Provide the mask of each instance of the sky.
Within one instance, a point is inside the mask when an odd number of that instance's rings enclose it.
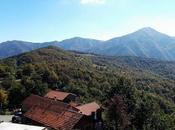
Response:
[[[19,40],[35,42],[59,41],[65,39],[75,37],[94,38],[92,39],[106,40],[115,37],[121,36],[135,31],[141,28],[146,27],[151,27],[159,31],[175,37],[175,0],[0,0],[0,42],[11,40]]]

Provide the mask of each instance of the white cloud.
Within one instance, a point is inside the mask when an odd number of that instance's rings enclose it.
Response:
[[[106,0],[80,0],[81,4],[105,4]]]

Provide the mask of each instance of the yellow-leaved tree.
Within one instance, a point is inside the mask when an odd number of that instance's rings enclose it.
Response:
[[[8,96],[7,92],[1,89],[0,90],[0,109],[4,108],[7,104],[8,100]]]

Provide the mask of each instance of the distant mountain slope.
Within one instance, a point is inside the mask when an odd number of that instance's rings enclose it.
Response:
[[[102,43],[102,41],[91,39],[87,39],[78,37],[74,37],[76,38],[73,38],[61,41],[62,42],[57,43],[57,46],[67,50],[72,50],[86,52],[101,45]]]
[[[154,73],[160,75],[165,78],[170,79],[174,79],[175,81],[175,62],[160,61],[153,59],[144,58],[134,57],[117,57],[115,58],[114,58],[117,63],[115,64],[120,64],[121,66],[130,68],[134,68],[138,70],[143,71],[143,70],[149,72]]]
[[[26,52],[36,49],[44,47],[51,45],[54,45],[55,43],[56,42],[40,43],[35,43],[22,41],[18,41],[14,40],[15,41],[10,41],[4,42],[0,44],[0,58],[4,58],[20,54]]]
[[[64,40],[60,42],[54,41],[56,42],[38,43],[39,44],[34,43],[18,41],[8,41],[1,44],[0,45],[0,58],[3,58],[19,54],[25,52],[44,47],[51,45],[55,46],[60,47],[66,50],[73,50],[83,52],[88,52],[93,53],[110,56],[134,56],[146,58],[154,58],[160,60],[175,61],[175,41],[174,37],[171,37],[165,34],[158,32],[155,30],[151,28],[143,28],[133,33],[120,37],[114,38],[110,40],[106,41],[101,41],[92,39],[88,39],[77,37],[65,40]]]
[[[38,48],[36,47],[39,45],[28,42],[18,41],[6,41],[8,42],[4,42],[0,44],[0,58],[8,57],[11,56],[15,55],[28,51]]]
[[[73,38],[61,41],[62,42],[55,41],[51,42],[39,43],[35,43],[22,41],[18,41],[14,40],[15,41],[10,41],[4,42],[0,44],[0,58],[4,58],[17,55],[25,52],[29,52],[29,51],[44,47],[51,46],[49,45],[60,47],[66,50],[72,50],[86,52],[100,45],[101,43],[101,41],[97,40],[81,38],[77,37]]]
[[[149,58],[154,58],[162,60],[175,60],[175,54],[174,56],[175,50],[175,42],[174,38],[170,37],[167,35],[160,33],[155,30],[151,28],[144,28],[128,35],[116,38],[110,40],[105,42],[100,48],[94,49],[95,51],[93,52],[100,54],[112,56],[135,56]]]

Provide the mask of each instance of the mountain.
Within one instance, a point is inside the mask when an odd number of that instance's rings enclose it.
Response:
[[[36,49],[44,47],[51,45],[55,45],[56,44],[56,40],[55,42],[37,43],[27,42],[23,41],[19,41],[13,40],[15,41],[10,41],[4,42],[0,44],[0,58],[4,58],[20,54],[26,52]]]
[[[84,52],[87,52],[93,49],[94,48],[95,48],[101,45],[102,43],[102,41],[92,39],[88,39],[77,37],[73,38],[65,40],[64,40],[58,43],[57,46],[62,48],[66,50],[72,50]]]
[[[15,55],[28,51],[32,50],[37,48],[37,44],[29,43],[31,42],[16,41],[6,41],[8,42],[4,42],[0,44],[0,58],[2,58],[11,56]]]
[[[21,101],[31,94],[43,95],[50,89],[59,89],[77,94],[79,97],[79,102],[87,102],[96,101],[103,105],[104,109],[104,114],[106,114],[108,107],[107,101],[114,95],[122,97],[127,115],[130,120],[130,129],[141,130],[148,128],[148,130],[159,129],[173,130],[175,125],[175,77],[175,62],[171,62],[157,61],[153,59],[134,57],[117,57],[103,56],[91,54],[81,53],[73,51],[66,51],[56,47],[50,46],[49,47],[43,48],[1,60],[0,61],[0,89],[1,95],[7,95],[8,97],[6,102],[4,103],[6,107],[11,108],[21,104]],[[104,115],[104,120],[110,124],[112,120],[108,120]]]
[[[21,41],[16,41],[18,40],[4,42],[0,44],[0,58],[4,58],[17,55],[25,52],[29,52],[29,51],[44,47],[51,46],[51,45],[54,46],[60,47],[66,50],[72,50],[86,52],[100,45],[101,43],[101,41],[92,39],[87,39],[78,37],[74,37],[76,38],[73,38],[61,41],[62,42],[54,41],[52,42],[36,43]]]
[[[105,42],[100,48],[96,48],[94,49],[95,51],[93,52],[100,54],[112,56],[133,56],[149,58],[153,58],[161,60],[175,60],[175,54],[174,56],[175,50],[175,39],[167,35],[160,33],[155,30],[151,28],[144,28],[135,32],[121,37],[115,38]]]
[[[18,41],[8,41],[0,44],[0,58],[3,58],[19,54],[25,52],[44,47],[51,45],[56,46],[62,48],[66,50],[73,50],[83,52],[93,53],[102,55],[111,56],[135,56],[145,58],[152,58],[160,60],[173,61],[175,61],[175,38],[159,32],[151,28],[147,27],[139,30],[135,32],[124,36],[111,39],[106,41],[102,41],[77,37],[65,40],[58,42],[57,41],[44,43],[34,43]]]

